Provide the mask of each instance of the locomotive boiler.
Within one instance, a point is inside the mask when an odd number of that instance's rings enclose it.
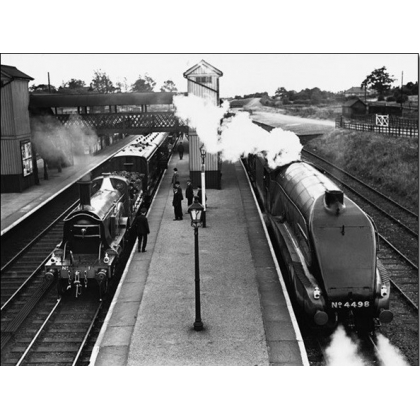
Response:
[[[377,256],[377,231],[372,219],[340,190],[333,182],[309,164],[301,161],[297,161],[275,169],[269,169],[263,156],[250,155],[246,162],[258,195],[264,206],[270,230],[288,271],[288,288],[300,310],[317,325],[333,327],[339,322],[351,328],[372,330],[377,324],[390,322],[394,316],[389,309],[390,287],[390,278]]]
[[[146,136],[136,136],[130,144],[118,153],[100,169],[105,172],[91,180],[90,174],[79,180],[80,196],[80,204],[64,219],[63,240],[58,244],[45,266],[45,278],[56,281],[59,296],[70,290],[74,290],[77,298],[84,288],[98,286],[99,296],[102,299],[114,277],[116,266],[120,259],[126,243],[130,235],[139,208],[148,205],[169,159],[168,143],[168,133],[153,133]]]

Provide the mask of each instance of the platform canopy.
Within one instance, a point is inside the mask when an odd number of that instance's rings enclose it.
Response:
[[[85,94],[65,94],[31,94],[29,108],[68,107],[81,107],[125,105],[142,105],[165,104],[172,104],[174,95],[185,96],[185,93],[159,92],[150,92],[146,93],[113,93],[103,94],[99,93]]]

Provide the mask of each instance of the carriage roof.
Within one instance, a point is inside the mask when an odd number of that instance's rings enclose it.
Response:
[[[130,143],[123,149],[117,153],[114,157],[132,156],[141,157],[147,159],[151,157],[154,153],[160,146],[167,136],[167,133],[152,133],[145,136],[143,135],[139,135]]]

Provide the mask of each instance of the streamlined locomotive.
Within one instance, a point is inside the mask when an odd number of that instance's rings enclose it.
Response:
[[[45,278],[56,280],[59,296],[73,289],[77,298],[83,289],[94,285],[98,287],[100,300],[107,291],[110,283],[114,276],[116,265],[121,256],[135,218],[140,207],[148,206],[151,198],[166,167],[169,158],[168,141],[168,133],[153,133],[146,136],[136,136],[130,144],[118,153],[101,168],[105,172],[91,180],[90,173],[79,181],[80,195],[80,204],[64,220],[63,237],[45,266]]]
[[[301,310],[317,325],[333,327],[339,322],[351,328],[372,330],[377,324],[390,322],[394,316],[389,309],[390,287],[390,278],[377,256],[377,231],[372,219],[340,190],[332,181],[309,164],[299,160],[273,170],[267,167],[264,157],[259,155],[249,155],[246,162],[258,195],[264,206],[270,230],[288,271],[288,288]]]

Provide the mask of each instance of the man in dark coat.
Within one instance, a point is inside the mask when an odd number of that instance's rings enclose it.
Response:
[[[147,238],[148,234],[150,233],[148,221],[146,216],[146,212],[147,212],[145,208],[142,208],[139,214],[136,219],[136,223],[138,242],[138,251],[139,253],[141,249],[143,251],[141,252],[146,252]]]
[[[172,203],[174,207],[174,211],[175,217],[174,221],[179,220],[183,220],[182,205],[183,196],[179,181],[174,184],[174,188],[173,190],[174,194]]]
[[[173,186],[174,189],[175,187],[175,185],[178,181],[179,183],[179,176],[177,168],[174,168],[173,171],[174,171],[173,174],[171,181],[171,183]]]
[[[183,158],[184,151],[184,147],[182,141],[180,141],[180,142],[177,149],[178,149],[179,157],[181,161]]]

